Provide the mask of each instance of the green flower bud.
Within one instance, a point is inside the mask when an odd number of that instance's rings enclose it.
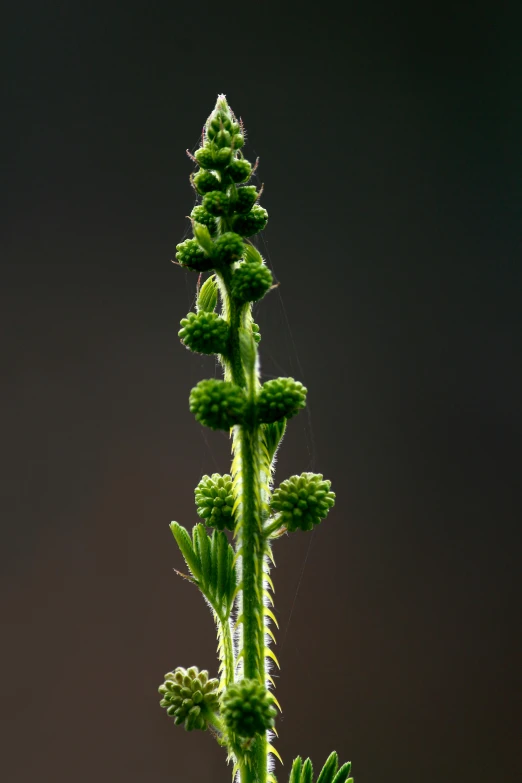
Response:
[[[250,178],[252,171],[252,166],[246,159],[236,158],[231,161],[229,166],[227,167],[226,172],[234,183],[241,183],[246,181]],[[240,137],[235,137],[235,141]]]
[[[229,200],[225,193],[215,190],[206,194],[203,200],[202,207],[203,205],[204,210],[212,215],[217,217],[228,213],[229,205]]]
[[[223,695],[222,704],[222,714],[225,724],[229,731],[242,737],[250,738],[263,733],[274,726],[274,720],[277,713],[272,696],[263,684],[255,680],[244,679],[229,686]]]
[[[189,401],[190,411],[194,414],[197,421],[213,430],[226,430],[242,421],[246,402],[243,390],[238,386],[232,383],[213,379],[207,379],[199,382],[191,391]]]
[[[237,213],[244,214],[249,212],[255,203],[258,197],[258,192],[255,186],[243,186],[237,190],[237,198],[233,208]]]
[[[181,265],[193,271],[201,272],[208,271],[213,268],[214,264],[213,260],[204,253],[196,239],[192,238],[184,241],[176,246],[176,259]]]
[[[245,237],[250,237],[264,229],[268,221],[268,213],[264,208],[256,204],[252,207],[251,211],[244,215],[238,215],[234,220],[233,226],[235,231]]]
[[[234,232],[226,232],[217,238],[214,244],[214,254],[216,259],[223,263],[232,263],[242,257],[244,250],[244,244],[241,236]]]
[[[211,236],[215,235],[217,230],[217,226],[215,217],[205,210],[202,205],[197,205],[199,206],[194,207],[190,215],[193,220],[207,227]]]
[[[258,396],[257,407],[258,416],[261,422],[270,423],[285,418],[289,418],[298,413],[300,409],[305,408],[307,390],[301,383],[291,378],[278,378],[264,383]]]
[[[261,336],[260,329],[259,325],[254,322],[253,321],[251,326],[253,337],[257,345],[261,340]]]
[[[159,704],[166,709],[169,716],[174,718],[175,725],[185,724],[186,730],[190,731],[195,729],[206,730],[209,721],[218,710],[219,705],[218,686],[218,679],[208,680],[208,671],[199,672],[197,667],[191,667],[188,671],[179,666],[174,672],[170,672],[165,675],[165,682],[158,690],[163,696]],[[179,678],[188,684],[179,691]],[[204,683],[207,684],[212,683],[210,688],[206,687],[203,694],[202,689]]]
[[[202,170],[193,176],[193,182],[198,192],[202,195],[218,190],[221,185],[220,181],[211,171]]]
[[[233,273],[231,284],[232,295],[240,302],[254,302],[259,300],[267,293],[271,286],[273,279],[270,270],[262,263],[257,263],[243,263]]]
[[[214,141],[219,148],[230,148],[231,142],[232,136],[231,138],[231,133],[223,128],[223,129],[218,132],[216,136]]]
[[[294,476],[282,482],[280,486],[274,491],[270,505],[272,511],[279,512],[282,523],[291,531],[299,529],[304,531],[310,530],[324,519],[335,502],[335,493],[330,491],[331,482],[323,479],[323,475],[306,472],[298,476]]]
[[[197,353],[206,354],[222,354],[226,353],[229,331],[229,325],[223,318],[213,312],[203,312],[195,313],[191,312],[181,322],[181,329],[178,335],[187,348]]]
[[[232,149],[237,150],[244,146],[244,136],[240,133],[235,133],[232,139]]]
[[[194,155],[199,165],[204,169],[211,169],[213,165],[213,160],[212,151],[207,147],[202,147],[197,150]]]
[[[231,160],[232,156],[232,149],[228,146],[217,148],[213,153],[214,167],[220,169],[228,166]]]
[[[209,527],[213,527],[219,530],[227,529],[233,531],[238,521],[232,511],[234,504],[234,497],[232,487],[232,479],[230,475],[226,474],[222,476],[214,473],[211,477],[207,475],[203,476],[195,490],[195,498],[198,514]]]

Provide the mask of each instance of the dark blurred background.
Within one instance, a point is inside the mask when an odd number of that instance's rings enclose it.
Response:
[[[177,665],[217,668],[213,621],[198,592],[174,575],[182,560],[167,525],[173,518],[189,526],[197,521],[192,490],[203,473],[229,470],[229,436],[202,430],[188,411],[188,390],[200,379],[214,374],[214,361],[190,354],[178,342],[179,321],[193,305],[197,278],[170,263],[194,202],[186,148],[196,149],[204,121],[222,91],[248,130],[247,158],[260,157],[259,178],[271,222],[258,243],[281,286],[257,307],[264,378],[291,374],[309,387],[309,410],[292,421],[278,461],[277,481],[302,470],[324,472],[337,492],[337,508],[313,535],[295,534],[276,545],[275,587],[281,676],[276,692],[285,712],[278,722],[279,781],[285,783],[294,755],[310,756],[318,768],[333,748],[352,762],[356,783],[513,783],[520,780],[522,694],[520,600],[522,380],[521,348],[522,74],[519,4],[498,2],[428,3],[262,4],[33,2],[18,0],[3,7],[2,181],[2,530],[2,778],[8,783],[229,782],[231,770],[211,736],[176,729],[158,705],[161,676]]]

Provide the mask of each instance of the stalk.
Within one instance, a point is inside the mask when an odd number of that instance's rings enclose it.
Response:
[[[187,578],[198,586],[212,610],[218,629],[221,680],[193,667],[169,672],[159,689],[167,714],[189,731],[210,729],[220,745],[226,747],[241,783],[278,783],[268,768],[269,754],[279,755],[269,743],[269,731],[273,728],[277,701],[268,688],[273,681],[268,672],[267,655],[278,661],[268,646],[268,618],[276,619],[263,599],[271,587],[267,554],[271,557],[270,540],[285,532],[310,529],[325,517],[334,500],[329,483],[311,472],[291,477],[272,493],[271,488],[275,455],[286,429],[286,422],[305,406],[306,388],[292,378],[279,378],[260,384],[257,342],[260,338],[259,329],[252,321],[252,303],[261,300],[272,287],[273,277],[250,238],[265,227],[268,213],[256,203],[262,193],[248,183],[254,168],[243,156],[244,128],[231,111],[224,96],[219,96],[214,112],[207,118],[201,146],[191,158],[202,167],[190,179],[201,200],[191,213],[193,236],[177,246],[176,260],[181,266],[200,273],[213,272],[198,291],[197,311],[182,319],[179,335],[186,347],[198,353],[216,355],[223,368],[224,380],[202,380],[190,393],[190,407],[200,425],[232,433],[232,474],[203,476],[195,490],[197,513],[203,521],[193,528],[192,538],[184,527],[173,521],[171,529],[191,574]],[[337,772],[337,755],[332,753],[319,780],[328,783],[349,783],[347,765]],[[313,783],[311,763],[297,759],[292,770],[290,783]],[[230,544],[223,530],[233,531],[234,547]],[[215,312],[219,297],[221,314]],[[231,629],[235,618],[235,640]],[[205,528],[215,528],[210,536]]]
[[[265,644],[263,592],[263,573],[264,543],[262,526],[261,469],[259,462],[261,430],[254,417],[252,421],[235,427],[233,431],[233,450],[237,457],[235,496],[238,503],[238,516],[236,553],[240,557],[241,583],[237,604],[242,627],[239,653],[242,672],[244,677],[264,684],[266,677],[264,650]],[[251,406],[255,405],[255,396],[259,381],[256,360],[248,373],[245,369],[241,357],[239,330],[242,326],[249,306],[238,307],[230,291],[231,271],[229,267],[217,272],[223,304],[222,315],[227,318],[230,327],[229,350],[224,362],[224,377],[245,389]],[[240,783],[266,783],[268,764],[268,749],[267,732],[255,739],[254,747],[250,751],[252,765],[240,764]],[[221,222],[220,234],[223,226]]]

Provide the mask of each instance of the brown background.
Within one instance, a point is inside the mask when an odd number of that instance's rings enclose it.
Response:
[[[9,3],[3,31],[6,62],[2,124],[5,200],[1,215],[3,379],[2,390],[2,702],[2,778],[10,783],[229,781],[223,753],[208,736],[175,729],[158,705],[157,687],[167,669],[195,664],[216,671],[212,618],[196,591],[172,572],[182,563],[167,525],[173,518],[189,526],[196,521],[192,490],[202,473],[228,470],[228,437],[201,430],[187,410],[191,385],[214,372],[214,363],[187,353],[177,341],[178,322],[192,306],[197,278],[169,263],[193,205],[185,147],[192,149],[220,91],[247,123],[249,158],[261,157],[259,176],[271,220],[260,244],[281,286],[257,308],[264,378],[289,373],[309,386],[309,409],[291,423],[280,457],[277,478],[316,469],[331,478],[339,500],[328,521],[313,534],[287,537],[276,546],[275,583],[281,677],[276,691],[285,711],[278,724],[283,783],[295,754],[310,755],[317,768],[333,748],[352,762],[356,783],[470,783],[520,780],[520,621],[521,307],[521,63],[516,3],[380,4],[371,0],[317,8],[159,3]]]

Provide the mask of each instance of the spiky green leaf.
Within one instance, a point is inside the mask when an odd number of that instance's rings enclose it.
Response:
[[[304,762],[301,774],[301,783],[313,783],[313,766],[309,757]]]
[[[337,772],[338,766],[338,755],[334,750],[330,755],[325,763],[317,780],[317,783],[333,783],[333,780]]]
[[[294,761],[292,767],[289,778],[289,783],[300,783],[301,779],[302,759],[299,755]]]
[[[347,762],[339,769],[332,783],[346,783],[351,769],[351,762]]]
[[[201,564],[198,556],[194,549],[193,544],[186,529],[178,523],[174,521],[170,524],[170,528],[187,565],[196,579],[201,579]]]

